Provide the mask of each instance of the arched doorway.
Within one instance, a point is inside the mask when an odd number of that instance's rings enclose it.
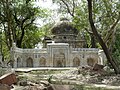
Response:
[[[22,67],[22,62],[20,57],[18,57],[17,60],[17,65],[18,69],[20,67]]]
[[[39,65],[42,66],[46,66],[46,59],[43,57],[41,57],[40,60]]]
[[[64,65],[63,64],[63,60],[57,60],[56,65],[58,67],[63,67]]]
[[[29,57],[26,61],[26,66],[29,67],[33,67],[33,59]]]
[[[87,63],[88,65],[93,67],[95,63],[96,63],[98,62],[94,60],[96,59],[92,58],[88,58],[87,61]]]
[[[76,56],[73,60],[73,66],[75,67],[80,66],[80,59],[77,57]]]
[[[53,62],[53,66],[56,67],[65,67],[66,65],[65,58],[65,54],[64,53],[60,53],[58,54],[54,54],[53,60],[54,58]]]

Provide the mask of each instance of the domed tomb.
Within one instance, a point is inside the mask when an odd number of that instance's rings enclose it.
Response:
[[[51,30],[52,34],[57,35],[65,34],[68,35],[68,34],[71,35],[69,34],[73,35],[71,34],[76,35],[78,34],[78,30],[74,27],[72,26],[74,25],[70,24],[70,22],[63,20],[65,21],[61,21],[54,26]]]
[[[51,29],[51,31],[52,35],[50,36],[45,36],[43,42],[44,46],[43,44],[43,47],[46,47],[48,43],[52,43],[53,40],[55,43],[67,43],[74,48],[81,48],[86,47],[86,43],[84,38],[82,34],[82,33],[79,32],[73,25],[74,24],[72,24],[67,20],[61,20],[61,21],[55,24]]]
[[[79,36],[80,38],[79,34],[80,35],[78,30],[68,21],[66,20],[62,20],[64,21],[61,21],[52,27],[54,28],[51,29],[51,33],[54,35],[53,39],[55,42],[56,43],[70,43],[68,44],[74,48],[81,48],[85,47],[85,39],[84,41],[82,37],[81,39],[83,40],[79,40],[78,37]]]

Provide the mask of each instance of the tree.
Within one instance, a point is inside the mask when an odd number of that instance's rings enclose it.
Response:
[[[120,27],[118,27],[116,31],[117,31],[115,35],[115,44],[112,45],[113,49],[112,50],[113,56],[118,62],[120,65],[120,45],[119,47],[120,43]]]
[[[25,0],[27,1],[23,0],[20,0],[19,2],[15,0],[11,1],[12,0],[2,0],[1,3],[2,5],[1,14],[0,14],[3,20],[2,19],[3,28],[4,26],[4,31],[6,38],[6,42],[9,49],[9,51],[11,47],[13,42],[16,42],[16,45],[19,47],[21,47],[24,36],[26,32],[26,30],[30,30],[30,26],[32,25],[35,26],[35,22],[36,18],[41,17],[41,18],[46,17],[47,17],[46,11],[45,9],[41,9],[37,7],[34,7],[31,1]],[[6,24],[7,22],[7,26]]]
[[[70,18],[70,16],[73,17],[75,16],[75,12],[77,7],[78,7],[79,3],[79,0],[53,0],[53,3],[57,3],[58,7],[59,6],[58,11],[60,14],[61,12],[63,16],[66,15],[64,16],[68,15]]]
[[[94,24],[92,12],[92,7],[93,9],[92,4],[92,0],[86,0],[88,1],[88,5],[89,19],[90,25],[93,33],[97,39],[99,43],[104,51],[107,58],[107,59],[114,69],[116,74],[120,73],[119,69],[118,65],[119,66],[116,62],[117,61],[113,60],[112,56],[111,56],[107,47],[103,40],[100,36],[97,31],[97,29]]]
[[[25,47],[33,48],[35,44],[39,42],[40,40],[39,36],[40,30],[37,26],[36,23],[36,21],[38,18],[45,19],[48,17],[48,13],[47,15],[48,10],[38,7],[34,6],[34,4],[29,0],[1,0],[0,3],[1,4],[0,8],[0,31],[2,31],[2,46],[5,46],[2,49],[4,55],[8,55],[9,52],[12,46],[12,43],[15,42],[17,46],[17,47],[22,48],[27,48]]]

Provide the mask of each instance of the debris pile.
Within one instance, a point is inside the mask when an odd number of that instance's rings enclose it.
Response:
[[[68,89],[70,85],[66,86],[64,85],[60,85],[61,84],[75,84],[79,83],[84,84],[97,84],[112,85],[116,85],[120,86],[120,75],[117,75],[108,73],[108,68],[104,68],[104,66],[103,65],[95,64],[93,67],[87,66],[75,68],[69,69],[71,70],[61,71],[62,72],[55,74],[57,73],[46,74],[46,81],[41,81],[40,77],[41,78],[43,79],[41,80],[45,80],[42,78],[45,77],[44,74],[40,75],[36,75],[29,73],[25,73],[23,74],[24,76],[19,75],[17,79],[16,80],[16,75],[13,73],[9,73],[4,75],[0,77],[0,90],[9,90],[13,84],[13,88],[14,86],[13,90],[62,90],[61,88],[63,88],[63,90],[69,90],[71,89]],[[18,87],[23,87],[19,89],[17,89],[15,88]],[[17,83],[17,85],[14,85],[15,83]],[[55,84],[60,84],[58,85]]]
[[[0,90],[10,90],[12,88],[8,85],[4,84],[0,84]]]
[[[39,83],[27,82],[27,84],[24,88],[23,90],[54,90],[51,84],[50,84],[46,81],[42,81]]]
[[[107,84],[111,85],[120,86],[120,75],[114,75],[112,76],[107,76],[103,77],[102,83],[107,85]]]
[[[67,71],[64,71],[58,74],[54,74],[52,77],[52,79],[61,80],[66,80],[70,81],[72,80],[81,82],[87,84],[99,84],[114,85],[120,85],[120,75],[111,74],[111,72],[108,72],[108,68],[107,70],[105,66],[105,70],[103,65],[95,64],[94,67],[86,66],[82,67],[78,67],[78,68]],[[111,71],[110,69],[109,71]]]

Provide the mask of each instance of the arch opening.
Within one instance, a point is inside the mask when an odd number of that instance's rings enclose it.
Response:
[[[17,60],[17,66],[18,68],[22,67],[22,62],[20,57],[18,57]]]
[[[96,62],[97,64],[97,61],[93,58],[89,57],[88,59],[87,57],[87,62],[88,66],[89,66],[93,67]]]
[[[33,67],[33,59],[29,57],[26,61],[26,66],[29,67]]]
[[[77,57],[76,56],[73,60],[73,65],[74,67],[79,66],[80,66],[80,59]]]
[[[46,66],[46,59],[43,57],[41,57],[39,63],[40,66]]]

